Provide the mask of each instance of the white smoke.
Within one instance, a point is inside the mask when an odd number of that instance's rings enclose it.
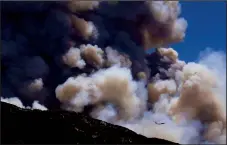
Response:
[[[106,81],[104,88],[99,88],[101,93],[106,92],[104,96],[102,96],[102,100],[108,96],[107,100],[108,104],[97,104],[96,108],[91,113],[91,117],[122,126],[134,131],[147,137],[155,137],[177,142],[181,144],[202,143],[222,143],[226,141],[225,131],[221,131],[220,128],[225,130],[225,126],[219,125],[215,122],[211,123],[209,129],[205,131],[205,135],[201,133],[205,126],[200,120],[204,116],[198,116],[198,118],[194,118],[190,111],[194,110],[189,108],[196,104],[198,108],[201,102],[202,105],[206,99],[216,100],[214,97],[217,97],[217,100],[223,102],[222,110],[226,106],[225,89],[226,84],[225,80],[226,76],[225,70],[226,66],[224,53],[218,52],[207,51],[203,52],[198,63],[186,63],[179,60],[175,61],[169,70],[165,72],[173,79],[164,81],[157,77],[156,82],[160,82],[160,85],[156,85],[156,90],[161,90],[158,86],[167,88],[165,89],[173,91],[164,91],[159,94],[159,99],[155,102],[151,111],[147,110],[146,105],[148,98],[148,94],[147,89],[143,83],[144,82],[138,82],[132,81],[131,75],[128,69],[117,66],[105,70],[101,70],[91,76],[96,85]],[[114,83],[120,85],[118,82],[120,78],[128,80],[128,83],[131,83],[131,90],[140,101],[141,107],[139,110],[135,108],[138,105],[130,101],[134,100],[133,94],[126,91],[120,95],[113,84],[106,88],[106,85]],[[201,98],[205,92],[197,92],[196,96],[190,96],[190,92],[188,95],[188,88],[190,91],[190,86],[194,86],[196,84],[202,84],[197,89],[205,89],[205,91],[211,91],[213,95],[207,98]],[[188,103],[188,105],[186,104],[186,110],[175,114],[171,114],[172,109],[180,103],[187,103],[187,102],[182,101],[182,97],[187,97]],[[125,118],[119,115],[119,111],[124,108],[129,110],[127,111],[123,111],[126,116],[137,115],[133,119]],[[224,114],[220,111],[216,112],[213,112],[213,114],[217,113],[217,117],[218,121],[225,122],[222,117]],[[200,97],[196,99],[204,99],[197,102],[190,103],[190,98],[194,97]],[[137,117],[138,113],[131,113],[139,111],[143,110],[145,112]],[[123,106],[119,108],[116,107],[116,101]],[[114,76],[114,80],[110,79]],[[121,87],[124,87],[123,83]],[[196,108],[194,108],[200,110],[202,109]]]
[[[182,144],[188,144],[197,143],[195,144],[204,143],[226,143],[226,127],[222,125],[216,125],[216,122],[212,123],[209,130],[205,131],[207,135],[203,136],[200,132],[206,127],[198,120],[187,120],[187,112],[178,114],[174,116],[170,115],[170,108],[177,104],[180,96],[176,93],[174,98],[170,98],[168,94],[161,94],[160,98],[155,104],[153,109],[153,113],[149,112],[145,112],[145,115],[139,120],[133,123],[125,122],[118,123],[118,124],[126,127],[140,134],[144,135],[148,137],[154,137],[161,138]],[[225,112],[226,102],[226,58],[225,53],[221,52],[217,52],[207,49],[201,53],[200,58],[198,64],[194,63],[184,64],[184,70],[182,73],[179,68],[175,73],[176,77],[177,75],[179,84],[183,83],[185,77],[196,74],[200,77],[195,78],[200,84],[201,82],[204,88],[204,85],[211,85],[216,84],[214,91],[214,96],[217,97],[218,102],[222,102],[222,108]],[[222,112],[215,112],[219,115],[216,116],[222,116],[226,114]],[[160,122],[164,124],[159,125],[153,122]],[[182,91],[181,84],[177,90]],[[211,95],[211,98],[203,98],[204,100],[209,99],[214,99]],[[222,117],[220,118],[215,118],[225,122]],[[193,102],[198,104],[201,102]],[[194,82],[186,82],[189,83],[196,83]],[[176,75],[177,72],[181,73]],[[193,97],[192,95],[187,97]],[[205,137],[206,141],[203,141]],[[174,71],[171,71],[172,74]],[[202,105],[203,99],[201,103]],[[181,92],[178,93],[181,94]]]
[[[32,105],[32,107],[24,106],[20,99],[16,97],[9,98],[5,98],[1,97],[1,102],[3,102],[11,104],[21,108],[31,109],[42,110],[43,111],[48,110],[46,107],[38,103],[38,101],[34,101]]]
[[[199,64],[205,65],[206,66],[215,74],[217,81],[217,87],[215,91],[216,95],[221,101],[224,108],[223,109],[225,112],[226,110],[226,74],[226,52],[222,51],[214,51],[210,48],[208,48],[206,49],[200,53],[200,57]]]
[[[172,79],[166,80],[162,80],[157,76],[153,86],[156,89],[149,90],[143,81],[134,81],[129,68],[116,65],[106,69],[101,69],[89,76],[83,75],[69,78],[66,82],[60,85],[56,89],[56,96],[62,103],[62,107],[67,110],[72,110],[77,112],[81,112],[85,106],[91,104],[96,106],[90,113],[91,117],[125,127],[140,134],[150,138],[154,137],[164,139],[182,144],[221,143],[226,143],[226,127],[225,122],[226,92],[226,55],[222,52],[217,52],[207,49],[201,53],[198,63],[191,62],[187,64],[177,59],[168,70],[162,70]],[[25,107],[18,98],[13,98],[7,99],[1,98],[1,101],[16,105],[23,108],[46,110],[47,109],[36,102],[33,103],[32,107]],[[150,96],[157,95],[158,99],[154,101],[152,110],[148,110],[147,105]],[[202,114],[198,113],[202,110]]]

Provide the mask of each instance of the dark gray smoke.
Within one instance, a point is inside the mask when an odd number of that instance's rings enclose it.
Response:
[[[181,143],[200,143],[205,140],[210,142],[221,143],[226,142],[225,125],[226,120],[217,98],[223,97],[224,83],[219,83],[216,69],[207,67],[202,64],[188,63],[178,60],[178,54],[173,48],[165,48],[171,44],[184,40],[187,24],[186,20],[178,17],[182,9],[177,1],[146,1],[128,2],[118,1],[114,2],[102,1],[67,1],[57,2],[31,1],[23,2],[1,1],[1,69],[1,91],[2,101],[14,103],[31,108],[50,109],[64,109],[79,112],[83,112],[95,118],[126,127],[148,137],[157,137]],[[156,49],[152,54],[146,54],[145,49]]]

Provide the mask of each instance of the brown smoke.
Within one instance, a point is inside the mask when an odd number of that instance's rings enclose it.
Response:
[[[82,57],[84,58],[87,63],[92,65],[95,66],[99,67],[103,66],[104,61],[103,56],[104,53],[101,48],[100,49],[97,45],[93,46],[89,44],[87,45],[81,45],[80,48]]]
[[[76,31],[75,33],[79,36],[86,40],[87,40],[91,37],[94,36],[95,38],[97,31],[96,33],[96,29],[93,23],[92,22],[88,22],[82,18],[80,18],[74,15],[71,15],[71,20],[73,27],[73,29],[74,27]]]
[[[223,111],[221,107],[221,104],[215,95],[212,88],[216,87],[216,79],[214,75],[205,67],[201,65],[193,63],[188,63],[183,69],[183,81],[182,88],[180,94],[180,96],[176,103],[170,110],[170,115],[174,116],[178,114],[179,115],[183,113],[185,114],[184,117],[188,120],[199,120],[205,123],[209,126],[205,133],[205,138],[210,141],[214,141],[221,134],[225,132],[222,131],[226,129],[226,119]],[[215,127],[219,127],[217,128],[220,132],[220,134],[213,134],[213,129]],[[217,123],[222,125],[213,125]]]
[[[92,10],[98,7],[99,5],[99,1],[81,1],[75,0],[71,0],[67,2],[67,5],[68,9],[72,11],[73,12],[80,12],[85,11]]]
[[[141,33],[143,37],[143,45],[145,49],[152,48],[163,47],[169,44],[179,42],[183,40],[185,36],[185,32],[187,27],[187,21],[182,18],[178,18],[178,16],[180,12],[180,6],[177,1],[146,1],[146,4],[149,9],[151,14],[150,15],[152,21],[149,22],[144,24],[141,28]]]

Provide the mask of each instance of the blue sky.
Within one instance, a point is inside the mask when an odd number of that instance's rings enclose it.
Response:
[[[188,23],[188,27],[186,33],[185,41],[171,46],[178,51],[180,59],[187,61],[195,61],[198,57],[200,52],[205,49],[205,48],[210,47],[214,50],[222,50],[226,53],[226,5],[224,1],[222,2],[206,1],[208,2],[180,2],[182,9],[182,11],[181,16],[185,18],[186,19]]]
[[[186,62],[190,61],[194,61],[198,59],[199,53],[208,47],[212,48],[214,50],[222,50],[226,53],[226,5],[224,1],[222,2],[206,1],[208,2],[191,2],[187,1],[189,2],[180,2],[182,10],[181,15],[183,17],[186,19],[188,23],[188,27],[186,32],[186,36],[183,42],[172,45],[171,47],[173,47],[179,54],[180,59],[186,61]]]

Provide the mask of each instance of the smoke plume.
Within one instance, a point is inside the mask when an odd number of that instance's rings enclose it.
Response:
[[[78,112],[83,112],[94,118],[125,127],[147,137],[156,137],[183,144],[192,144],[213,143],[220,144],[226,142],[226,64],[226,57],[223,52],[215,52],[210,49],[202,52],[198,62],[186,62],[179,60],[177,51],[168,46],[173,43],[181,42],[186,35],[187,21],[180,16],[181,8],[179,1],[118,1],[114,2],[100,1],[71,1],[62,2],[44,2],[40,1],[28,2],[18,2],[2,1],[1,40],[2,38],[1,61],[2,68],[1,73],[1,101],[7,102],[25,108],[45,110],[49,109],[53,110],[63,109]],[[150,48],[155,50],[152,54],[146,54],[145,50]]]

